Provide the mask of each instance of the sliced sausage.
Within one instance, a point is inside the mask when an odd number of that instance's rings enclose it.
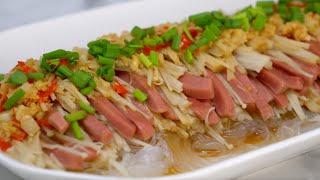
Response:
[[[309,50],[313,53],[319,56],[320,56],[320,41],[311,41],[310,44]]]
[[[184,94],[190,97],[198,99],[210,99],[214,98],[214,89],[213,87],[212,80],[208,78],[193,75],[190,73],[186,73],[178,79],[181,81],[183,85],[183,90]]]
[[[287,87],[288,87],[295,90],[302,90],[303,88],[303,79],[301,77],[290,75],[285,72],[284,71],[279,69],[274,68],[269,71],[273,73],[280,78],[286,83]]]
[[[49,124],[53,126],[57,131],[61,133],[65,133],[66,131],[69,127],[69,122],[66,121],[61,113],[55,108],[51,108],[48,113],[47,117]]]
[[[280,94],[286,91],[288,88],[287,84],[279,77],[275,74],[271,72],[272,71],[266,69],[262,69],[258,75],[257,78],[259,80],[268,87],[276,94]]]
[[[168,105],[166,103],[162,98],[158,91],[153,87],[149,87],[147,84],[147,79],[144,77],[133,73],[131,74],[132,84],[133,86],[142,90],[148,94],[148,98],[147,102],[148,106],[152,112],[159,113],[163,113],[168,111],[169,109]]]
[[[82,152],[87,154],[87,157],[83,160],[90,162],[95,160],[98,156],[98,152],[95,150],[89,147],[80,147],[76,149]]]
[[[273,117],[274,116],[274,112],[271,106],[272,105],[270,105],[265,101],[261,99],[258,99],[256,102],[256,106],[262,119],[265,120],[267,120]]]
[[[196,99],[192,98],[188,98],[188,99],[191,103],[191,108],[192,110],[198,118],[205,121],[207,120],[210,125],[213,125],[219,122],[219,118],[214,110],[210,110],[213,108],[210,104],[211,103],[206,102],[202,102]]]
[[[254,84],[257,89],[257,99],[264,99],[262,100],[268,103],[273,100],[272,92],[267,88],[269,87],[267,87],[256,79],[254,78],[252,78],[250,79],[253,84]]]
[[[89,99],[98,112],[111,122],[112,126],[124,137],[128,139],[131,139],[134,135],[136,131],[136,126],[126,118],[126,116],[115,106],[106,98],[101,96],[99,97]]]
[[[234,117],[235,113],[235,106],[232,98],[228,91],[218,77],[212,71],[208,70],[207,71],[207,75],[212,81],[214,89],[215,95],[214,99],[213,97],[213,102],[216,108],[216,112],[217,112],[219,116],[224,117]]]
[[[81,121],[81,124],[94,141],[98,141],[104,143],[104,144],[108,144],[112,138],[112,133],[108,128],[107,126],[97,119],[94,115],[91,115]]]
[[[129,119],[135,124],[137,128],[137,132],[136,132],[138,137],[143,140],[148,140],[154,136],[155,131],[153,127],[151,122],[142,115],[141,113],[137,112],[134,111],[129,108],[127,108],[126,113],[125,113],[128,118]]]
[[[60,149],[53,149],[51,152],[64,167],[66,170],[75,171],[80,171],[84,170],[84,160],[82,157]]]

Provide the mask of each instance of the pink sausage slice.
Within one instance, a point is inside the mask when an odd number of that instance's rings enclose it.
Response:
[[[65,133],[68,128],[69,128],[69,124],[64,118],[60,112],[55,108],[51,108],[48,113],[47,117],[48,121],[57,131],[61,133]]]
[[[256,79],[252,78],[250,79],[253,84],[254,84],[257,89],[257,100],[260,99],[264,99],[262,100],[268,103],[273,100],[272,92],[263,84]]]
[[[142,90],[148,94],[148,98],[147,102],[148,106],[152,112],[159,113],[163,113],[168,111],[169,109],[168,105],[166,103],[162,98],[158,91],[153,87],[149,87],[147,84],[147,80],[145,77],[135,74],[132,73],[131,75],[132,83],[133,86]]]
[[[220,80],[212,71],[208,70],[207,71],[207,75],[212,81],[214,89],[215,95],[213,102],[216,108],[216,112],[217,112],[219,116],[226,117],[234,117],[235,113],[235,106],[232,98],[228,91]]]
[[[272,108],[266,101],[258,99],[256,102],[256,106],[259,112],[261,117],[263,120],[267,120],[273,117],[274,116],[274,112]]]
[[[280,78],[286,83],[289,88],[296,90],[302,90],[303,88],[303,79],[301,77],[290,75],[283,71],[279,69],[274,68],[269,71],[273,73]]]
[[[151,122],[142,115],[141,113],[137,112],[134,111],[129,108],[127,108],[126,113],[125,113],[128,119],[129,119],[135,124],[137,128],[137,132],[136,132],[139,138],[143,140],[148,140],[154,136],[155,131],[153,127]]]
[[[310,45],[309,50],[313,53],[319,56],[320,56],[320,41],[314,41],[310,42]]]
[[[211,125],[217,124],[219,122],[219,118],[214,110],[210,111],[210,109],[213,107],[207,102],[202,102],[196,99],[192,98],[188,98],[188,99],[191,103],[191,108],[192,110],[198,118],[205,121],[208,115],[208,122]],[[208,114],[208,112],[209,113],[209,117]]]
[[[128,139],[131,139],[134,135],[136,131],[136,126],[130,122],[122,112],[107,99],[103,97],[100,96],[90,100],[93,105],[99,113],[103,115],[106,119],[110,121],[113,127],[124,137]]]
[[[89,116],[80,122],[84,128],[88,133],[94,141],[99,141],[105,144],[108,144],[112,138],[112,134],[108,127],[96,118],[95,116],[91,115]]]
[[[287,84],[279,77],[277,75],[266,69],[262,69],[257,77],[257,79],[264,83],[267,87],[268,87],[276,94],[280,94],[286,91],[288,88]]]
[[[60,149],[53,149],[51,152],[64,167],[66,169],[72,171],[80,171],[84,170],[84,160],[82,157],[71,153]]]
[[[190,97],[198,99],[210,99],[214,98],[214,90],[212,82],[212,80],[208,78],[197,76],[193,75],[189,73],[185,73],[184,75],[179,78],[179,79],[183,84],[183,90],[184,94]]]

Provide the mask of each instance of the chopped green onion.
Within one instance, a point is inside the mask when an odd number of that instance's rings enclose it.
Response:
[[[279,3],[281,5],[286,5],[293,0],[279,0],[278,4]]]
[[[88,84],[92,78],[91,74],[85,71],[81,70],[77,70],[77,72],[76,70],[70,78],[69,78],[72,83],[77,87],[80,89],[82,89],[86,87],[87,87]]]
[[[80,108],[90,114],[95,114],[96,111],[95,110],[91,105],[86,103],[82,101],[80,101],[79,106]]]
[[[262,31],[260,30],[264,29],[265,24],[267,20],[267,17],[264,15],[259,15],[261,14],[257,15],[255,19],[253,20],[252,24],[252,28],[258,31]]]
[[[192,64],[194,60],[194,59],[193,55],[190,49],[189,48],[185,51],[184,55],[184,59],[188,62],[186,63]]]
[[[241,28],[242,26],[242,21],[243,23],[242,19],[234,19],[228,18],[230,19],[225,19],[224,24],[225,27],[231,29],[237,28]]]
[[[136,53],[136,49],[128,46],[126,46],[121,49],[121,54],[127,57],[131,57],[132,55]]]
[[[150,27],[145,29],[146,35],[147,33],[150,37],[151,36],[155,34],[155,27],[153,26]]]
[[[120,54],[120,49],[121,49],[119,45],[117,44],[108,44],[106,49],[104,53],[103,52],[104,57],[111,58],[117,58]]]
[[[39,72],[32,72],[27,74],[28,78],[35,80],[39,80],[44,79],[45,75],[43,73]]]
[[[305,12],[314,12],[318,14],[320,14],[320,1],[318,2],[312,2],[308,3],[305,9]]]
[[[100,56],[98,56],[97,62],[100,64],[108,67],[111,68],[114,66],[115,60],[111,58]]]
[[[60,59],[52,59],[48,60],[43,58],[41,58],[40,65],[40,67],[43,71],[48,72],[54,72],[60,64]]]
[[[96,57],[96,56],[101,55],[103,54],[104,50],[102,47],[98,46],[93,46],[91,47],[90,47],[88,52],[92,55]]]
[[[148,95],[139,89],[135,89],[133,93],[133,96],[140,102],[145,102],[147,100],[148,96]]]
[[[180,46],[181,42],[181,36],[178,34],[176,34],[173,38],[171,48],[176,51],[179,51]]]
[[[147,34],[145,30],[137,26],[136,26],[131,30],[131,34],[134,38],[139,39],[143,39]]]
[[[162,39],[161,38],[157,36],[157,38],[151,38],[147,37],[143,39],[143,41],[144,45],[153,47],[161,43],[162,43]]]
[[[73,73],[68,67],[64,65],[61,65],[58,67],[56,72],[59,74],[69,78],[73,75]]]
[[[25,83],[26,81],[27,83],[28,78],[22,71],[18,70],[19,71],[16,71],[9,76],[8,82],[11,84],[16,85],[20,85]]]
[[[65,59],[68,60],[68,64],[73,65],[75,65],[76,64],[78,59],[79,59],[79,54],[76,52],[67,51],[62,49],[60,49],[47,53],[43,54],[40,61],[40,68],[44,71],[50,72],[54,72],[59,65],[60,65],[60,61],[61,59]]]
[[[87,113],[85,111],[81,110],[79,111],[73,112],[64,116],[65,119],[70,122],[73,122],[81,120],[87,117]]]
[[[256,6],[261,7],[272,7],[274,4],[273,0],[260,0],[256,2]]]
[[[62,58],[66,56],[68,52],[62,49],[57,49],[59,50],[55,50],[48,53],[43,54],[43,58],[48,60],[51,59],[58,59]]]
[[[95,80],[93,79],[89,81],[89,87],[96,88],[97,85],[96,84]]]
[[[294,7],[290,7],[289,9],[291,13],[291,21],[296,21],[303,22],[304,20],[304,15],[299,7],[292,6]]]
[[[71,128],[73,133],[76,139],[77,138],[79,140],[83,140],[84,138],[84,136],[80,127],[77,121],[71,123]]]
[[[114,75],[115,77],[115,72],[113,68],[110,68],[106,66],[105,66],[98,68],[97,73],[100,76],[104,79],[109,82],[112,82],[113,80]]]
[[[279,4],[278,7],[278,11],[282,19],[286,21],[290,20],[291,16],[290,18],[290,13],[286,5],[282,4]]]
[[[156,52],[152,50],[150,53],[149,58],[149,59],[154,66],[158,66],[159,65],[159,61],[158,58],[159,54]]]
[[[202,27],[207,25],[211,23],[213,19],[213,17],[211,13],[209,12],[203,12],[201,13],[200,13],[189,16],[189,21],[190,21],[194,22],[197,26],[201,26]]]
[[[5,77],[5,75],[4,74],[0,74],[0,81],[3,81]]]
[[[88,47],[91,48],[95,46],[98,47],[107,47],[108,43],[109,45],[110,43],[108,40],[104,39],[100,39],[98,40],[92,41],[87,44]]]
[[[171,40],[172,40],[172,39],[178,32],[177,28],[175,27],[174,27],[170,29],[161,36],[164,41],[167,42]]]
[[[93,92],[94,88],[92,87],[88,87],[84,88],[80,90],[81,94],[86,95],[84,96],[91,94]]]
[[[127,46],[131,48],[143,48],[144,45],[143,44],[142,40],[136,39],[134,39],[129,42],[127,42]]]
[[[142,53],[139,55],[139,60],[143,63],[145,67],[150,68],[152,65],[152,63],[147,56]]]
[[[4,109],[7,110],[11,109],[20,99],[24,97],[25,93],[25,91],[21,89],[19,89],[13,93],[14,94],[10,96],[7,100],[4,105]]]

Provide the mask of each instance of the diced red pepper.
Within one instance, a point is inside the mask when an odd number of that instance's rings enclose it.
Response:
[[[145,46],[142,50],[143,54],[148,55],[149,55],[152,49],[151,47]]]
[[[187,49],[192,43],[192,42],[187,36],[184,32],[181,37],[182,47],[181,45],[181,50]]]
[[[66,59],[60,59],[60,64],[63,65],[68,66],[69,64],[68,60]]]
[[[6,151],[12,146],[10,142],[8,142],[4,139],[0,137],[0,150],[4,152]]]
[[[192,37],[194,38],[198,35],[199,31],[198,30],[194,28],[190,28],[189,31]]]
[[[38,95],[40,98],[40,102],[45,102],[49,100],[50,95],[56,91],[57,87],[57,81],[55,80],[53,80],[51,84],[46,91],[40,91],[39,90]]]
[[[22,141],[26,139],[28,135],[24,131],[19,129],[20,130],[16,130],[18,131],[12,134],[11,133],[11,137],[13,140]]]
[[[18,63],[16,67],[20,70],[24,72],[24,73],[28,73],[36,71],[31,67],[29,66],[24,62],[22,61],[18,61]]]
[[[118,82],[114,82],[112,85],[113,89],[120,95],[123,96],[127,94],[128,93],[127,89]]]
[[[49,122],[47,119],[41,119],[37,121],[37,122],[40,126],[45,127],[49,129],[53,129],[53,127]]]
[[[155,51],[159,51],[169,46],[170,46],[170,42],[166,43],[159,44],[154,47],[144,46],[143,50],[142,48],[142,53],[146,55],[150,55],[150,53],[152,50]]]

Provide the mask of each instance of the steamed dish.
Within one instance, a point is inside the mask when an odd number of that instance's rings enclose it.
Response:
[[[320,86],[318,78],[320,74],[320,1],[259,1],[253,6],[247,7],[232,15],[217,11],[203,12],[192,15],[180,23],[167,23],[156,26],[146,27],[136,26],[120,35],[116,34],[104,35],[88,43],[86,47],[76,47],[71,50],[60,49],[44,53],[37,59],[21,60],[9,73],[0,75],[0,149],[4,154],[24,163],[43,168],[103,175],[130,176],[158,176],[175,174],[194,170],[235,155],[297,135],[306,126],[320,120]]]

